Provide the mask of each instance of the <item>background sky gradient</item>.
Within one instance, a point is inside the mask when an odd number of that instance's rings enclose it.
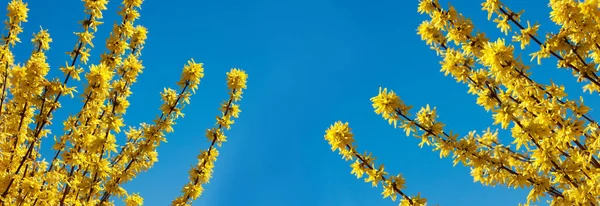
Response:
[[[448,130],[464,135],[471,130],[483,131],[492,124],[491,115],[475,104],[475,97],[467,93],[467,87],[440,73],[439,57],[416,35],[416,27],[427,17],[417,14],[417,1],[383,0],[372,1],[356,0],[314,0],[292,1],[262,0],[171,0],[167,1],[144,1],[139,22],[150,30],[142,58],[146,69],[132,89],[131,105],[126,116],[126,123],[136,126],[141,122],[151,122],[159,112],[160,99],[159,92],[165,87],[176,87],[182,67],[190,57],[204,64],[206,75],[190,105],[184,109],[185,118],[177,120],[174,133],[167,135],[168,143],[160,146],[158,164],[125,186],[129,192],[139,192],[147,205],[167,205],[176,197],[187,180],[188,170],[197,160],[196,155],[210,144],[204,136],[205,129],[214,125],[220,102],[228,98],[224,75],[232,66],[244,69],[249,74],[248,88],[243,96],[240,117],[228,133],[228,142],[224,143],[215,166],[214,176],[194,205],[321,206],[398,205],[390,200],[381,198],[382,187],[374,188],[351,175],[349,163],[332,151],[323,137],[325,129],[336,120],[348,121],[354,132],[359,151],[370,151],[390,174],[402,173],[406,178],[407,194],[415,195],[419,192],[429,200],[430,205],[514,205],[525,200],[528,191],[515,191],[502,187],[485,187],[473,181],[468,168],[460,166],[453,167],[451,158],[442,159],[428,147],[418,148],[418,139],[406,136],[374,113],[369,98],[376,95],[380,86],[394,89],[407,104],[415,106],[414,112],[427,104],[437,107],[440,118]],[[29,22],[24,25],[25,31],[20,37],[24,43],[17,45],[14,52],[18,61],[23,62],[30,54],[32,46],[29,42],[32,33],[37,32],[40,25],[49,30],[53,41],[48,56],[53,72],[49,75],[64,78],[57,69],[70,58],[64,53],[71,50],[76,42],[74,32],[82,30],[77,22],[86,17],[81,1],[52,1],[30,0]],[[548,84],[551,76],[553,81],[567,86],[567,92],[576,99],[582,92],[569,70],[557,70],[553,58],[543,66],[532,65],[533,79]],[[521,19],[542,23],[541,31],[556,30],[556,26],[548,19],[547,1],[505,0],[506,5],[515,10],[527,9]],[[492,40],[502,36],[480,6],[481,1],[456,0],[452,2],[460,12],[473,19],[477,29],[486,32]],[[96,36],[91,63],[97,63],[112,25],[120,20],[116,13],[120,2],[112,1]],[[62,120],[82,107],[81,98],[63,97],[53,125],[53,135],[62,136]],[[596,106],[600,103],[597,95],[583,94],[588,106]],[[42,143],[44,148],[50,148],[52,140],[51,136]],[[600,117],[598,111],[591,111],[591,117]],[[510,133],[502,132],[506,140]]]

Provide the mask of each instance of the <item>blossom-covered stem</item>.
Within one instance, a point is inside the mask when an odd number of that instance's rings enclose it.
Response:
[[[189,172],[188,182],[183,186],[182,191],[183,194],[175,198],[170,205],[177,206],[190,205],[192,201],[197,199],[201,194],[203,190],[202,185],[208,183],[212,176],[214,165],[218,155],[218,151],[216,147],[221,147],[223,142],[227,141],[227,138],[223,130],[229,130],[234,121],[233,119],[238,117],[241,111],[236,103],[241,100],[243,91],[246,87],[247,75],[243,70],[232,68],[227,74],[227,83],[229,91],[229,99],[220,105],[221,115],[217,116],[217,126],[207,130],[205,136],[211,142],[207,151],[201,151],[199,155],[197,164],[190,169]]]
[[[363,157],[358,153],[354,150],[353,150],[351,146],[347,144],[346,147],[347,149],[352,151],[353,155],[358,159],[371,170],[375,170],[375,168],[364,159],[366,158]],[[393,188],[394,191],[399,194],[411,204],[409,205],[413,205],[414,204],[412,199],[402,191],[399,189],[394,185]],[[388,179],[384,176],[382,176],[382,180],[385,181]]]
[[[0,97],[0,115],[2,115],[3,110],[4,106],[4,102],[6,97],[6,93],[8,76],[8,72],[9,64],[8,62],[4,62],[5,64],[4,72],[3,73],[2,92],[1,96]],[[8,43],[10,38],[12,34],[12,32],[8,32],[10,33],[6,36],[8,37],[5,41],[3,46],[5,47],[5,50],[9,50],[7,48],[9,47]],[[3,52],[0,58],[0,60],[4,59],[5,53]],[[10,30],[14,29],[13,28],[12,24],[9,29]]]
[[[30,105],[28,101],[23,104],[23,108],[21,112],[20,113],[21,117],[20,115],[19,125],[17,130],[20,134],[25,118],[26,114],[26,110],[30,107]],[[42,56],[45,55],[40,52],[45,52],[45,50],[42,50],[42,45],[45,43],[47,44],[47,42],[43,42],[44,41],[40,39],[37,43],[36,49],[32,54],[29,61],[33,61],[34,57],[34,55],[36,56],[40,55]],[[19,139],[20,135],[18,134],[16,135],[15,136],[15,141],[13,147],[14,148],[16,149],[19,143]],[[15,154],[16,153],[12,153],[10,159],[9,164],[12,163],[13,158]],[[30,154],[27,158],[32,159],[32,156],[30,152]],[[27,172],[23,172],[23,178],[20,179],[24,178]],[[25,171],[27,171],[27,166],[29,166],[30,165],[26,165],[26,167]],[[43,29],[40,33],[45,31]]]
[[[415,121],[411,118],[407,116],[401,110],[397,109],[396,108],[396,113],[400,116],[406,120],[410,122],[426,133],[434,135],[444,142],[448,142],[451,138],[449,134],[444,131],[441,133],[446,139],[437,136],[436,132],[434,132],[430,129]],[[549,194],[553,196],[564,197],[561,191],[552,186],[551,185],[548,191],[547,190],[548,194]],[[516,176],[521,176],[523,175],[503,165],[502,165],[498,168],[504,170]],[[462,150],[469,153],[475,157],[483,159],[486,159],[472,152],[459,147],[455,147],[455,149]],[[527,181],[535,185],[539,185],[541,183],[536,182],[534,179],[527,177]],[[492,164],[497,164],[499,163],[492,162]]]
[[[400,206],[424,206],[428,199],[420,197],[420,194],[412,197],[408,196],[403,190],[405,187],[405,178],[400,174],[393,176],[388,176],[388,173],[384,169],[384,165],[381,163],[377,169],[374,162],[375,158],[372,154],[366,152],[362,155],[356,152],[356,146],[353,145],[354,141],[354,135],[347,123],[342,123],[341,121],[337,121],[327,129],[324,136],[333,151],[337,150],[344,160],[355,162],[350,165],[352,169],[351,174],[354,174],[357,178],[361,178],[366,174],[365,182],[370,182],[374,188],[380,184],[385,188],[382,194],[385,198],[390,198],[394,202],[399,194],[402,197],[400,201]]]
[[[22,32],[21,23],[27,22],[28,11],[27,4],[22,2],[21,0],[13,0],[8,3],[7,14],[8,19],[5,23],[8,29],[8,34],[2,38],[5,40],[0,51],[2,53],[0,59],[0,66],[4,65],[2,73],[3,78],[2,85],[2,92],[0,98],[0,120],[4,123],[0,125],[2,132],[10,136],[16,136],[15,138],[3,137],[9,141],[2,142],[4,148],[10,148],[11,140],[15,143],[11,149],[10,159],[8,165],[1,165],[6,167],[6,171],[2,172],[2,176],[10,178],[8,185],[4,190],[0,196],[0,204],[4,205],[6,196],[9,194],[10,185],[12,185],[15,179],[16,174],[12,174],[12,164],[15,153],[20,152],[19,142],[19,136],[23,134],[21,128],[25,113],[25,111],[20,113],[21,119],[17,130],[11,134],[5,132],[16,129],[7,127],[7,114],[3,114],[4,108],[5,107],[4,102],[8,96],[7,92],[9,89],[9,68],[14,64],[14,57],[10,49],[13,46],[19,41],[18,35]],[[9,104],[6,105],[8,111]],[[10,203],[13,200],[9,200]]]
[[[493,87],[486,81],[485,86],[490,92],[492,96],[497,102],[499,106],[502,106],[502,100],[498,96],[498,92],[496,91],[500,89],[496,86]],[[573,142],[583,151],[589,154],[589,151],[585,151],[585,146],[581,144],[576,138]],[[592,165],[598,168],[600,167],[600,165],[594,156],[591,156],[591,159]],[[522,71],[515,69],[521,76],[526,78],[532,82],[534,81],[530,79],[525,75],[524,75]],[[467,77],[471,84],[475,85],[478,83],[470,77]],[[471,72],[476,71],[467,64],[463,65],[459,65],[468,68]],[[518,104],[522,102],[512,97],[508,99]],[[444,44],[440,44],[443,49],[448,50],[448,47]],[[590,118],[588,118],[589,123],[598,124]],[[566,157],[570,156],[565,152],[561,150],[561,153]],[[536,97],[532,96],[530,97],[539,102],[541,102]],[[561,128],[564,126],[559,122],[556,124]],[[565,104],[561,99],[555,99],[563,104]],[[534,113],[530,114],[534,117],[538,116]],[[552,99],[554,97],[549,93],[547,93]],[[588,134],[584,134],[584,136],[591,138]],[[538,87],[542,90],[544,89],[541,86]],[[581,116],[587,117],[585,114]],[[555,148],[559,150],[561,149]]]
[[[206,163],[209,161],[207,159],[211,156],[211,152],[214,150],[215,144],[217,140],[217,133],[213,133],[213,135],[211,143],[207,151],[206,159],[202,162],[202,166],[200,167],[206,167]],[[231,109],[231,105],[233,101],[233,97],[232,97],[228,100],[227,107],[224,113],[222,118],[228,115],[228,114]],[[200,174],[193,180],[193,185],[194,185],[198,184],[199,180],[199,178],[204,170],[200,170]],[[183,199],[183,201],[187,203],[189,201],[190,195],[191,194],[186,194],[186,195]],[[216,130],[221,130],[223,126],[219,124],[218,129]],[[231,92],[234,93],[236,92],[235,89]]]
[[[6,55],[10,55],[9,57],[10,61],[14,61],[12,56],[12,53],[9,48],[12,44],[13,47],[19,40],[18,35],[23,31],[21,27],[21,23],[27,22],[28,11],[27,4],[23,3],[22,0],[12,0],[9,4],[7,14],[9,20],[5,22],[8,24],[8,33],[4,39],[5,40],[3,45],[2,54],[0,57],[0,61],[5,59]],[[7,94],[6,93],[8,86],[9,67],[13,63],[8,61],[4,62],[4,66],[2,88],[2,93],[0,97],[0,116],[2,116],[3,109]]]
[[[23,103],[23,109],[18,113],[19,117],[19,122],[16,130],[14,136],[13,150],[10,156],[9,165],[12,164],[14,157],[18,154],[14,150],[21,148],[21,144],[27,144],[27,130],[23,130],[23,125],[29,124],[31,121],[31,116],[33,113],[30,108],[30,103],[27,98],[35,95],[38,90],[35,88],[23,88],[37,81],[44,81],[47,70],[42,65],[46,65],[44,52],[47,51],[42,49],[42,44],[47,43],[42,41],[52,41],[49,37],[45,39],[37,38],[37,36],[32,40],[36,45],[36,49],[32,53],[25,68],[20,67],[13,70],[19,70],[26,69],[24,73],[31,72],[40,72],[30,79],[23,79],[24,76],[18,75],[19,77],[13,77],[13,81],[16,80],[13,92],[15,96],[20,97],[11,99],[9,104],[19,106]],[[16,178],[22,179],[25,177],[16,177],[22,166],[24,165],[24,161],[21,161],[17,169],[12,176],[1,196],[3,198],[7,196],[11,187],[13,184]],[[31,157],[29,154],[24,154],[23,160],[27,159]],[[10,173],[10,166],[7,166],[7,173]],[[43,29],[40,33],[46,33]],[[25,137],[25,139],[21,139],[20,137]],[[41,86],[37,85],[37,89]]]
[[[426,144],[428,145],[435,144],[435,150],[440,150],[440,157],[448,156],[453,151],[455,164],[459,162],[472,167],[472,174],[475,180],[486,184],[505,184],[508,186],[520,187],[525,186],[535,186],[533,192],[535,200],[538,191],[546,192],[553,196],[562,198],[564,195],[555,187],[551,185],[555,184],[548,178],[543,176],[534,175],[528,169],[532,168],[532,163],[524,163],[519,159],[510,160],[511,153],[505,154],[501,153],[497,150],[492,153],[483,150],[486,146],[478,145],[476,139],[471,134],[466,138],[458,141],[454,135],[448,134],[443,130],[443,124],[435,121],[436,116],[435,109],[430,110],[429,107],[421,109],[417,115],[417,122],[407,117],[408,111],[411,107],[404,104],[394,92],[380,89],[379,94],[371,99],[375,112],[383,117],[395,126],[400,122],[400,127],[404,129],[408,135],[417,128],[425,132],[421,135],[415,134],[416,137],[421,138],[421,145]],[[482,176],[482,173],[493,173],[488,176]],[[487,140],[492,140],[495,138],[487,138]],[[518,171],[523,169],[523,173]],[[502,171],[506,172],[504,175]]]
[[[114,115],[122,115],[125,111],[127,107],[123,105],[128,105],[127,98],[130,93],[130,87],[136,80],[137,75],[140,73],[143,67],[138,59],[144,43],[146,34],[145,28],[138,26],[135,30],[131,45],[130,43],[131,52],[127,58],[124,65],[122,67],[122,72],[119,80],[113,81],[113,87],[108,102],[109,106],[103,108],[98,120],[102,121],[104,117],[108,119],[121,118]],[[98,153],[98,161],[102,162],[104,157],[107,145],[105,144],[113,144],[109,142],[109,133],[113,130],[119,132],[120,130],[119,126],[102,128],[98,125],[94,131],[94,133],[102,129],[105,129],[102,145]],[[102,180],[99,175],[100,170],[92,169],[93,174],[91,174],[93,186]],[[87,196],[86,201],[89,202],[95,191],[94,187],[90,187],[89,192],[85,195]],[[87,165],[86,168],[83,172],[82,176],[85,176],[91,168]],[[80,191],[78,190],[75,195],[77,200],[79,196]],[[123,24],[128,19],[126,13]],[[139,7],[141,5],[131,5]],[[84,153],[88,153],[87,149]],[[78,168],[78,172],[82,168]],[[105,163],[109,164],[111,163],[107,162]],[[122,85],[118,83],[123,83]]]
[[[549,53],[556,58],[561,61],[565,62],[566,66],[570,67],[571,68],[575,71],[579,73],[585,78],[587,79],[598,87],[600,87],[600,81],[596,75],[592,73],[592,75],[590,75],[581,71],[581,69],[570,63],[565,61],[565,59],[559,54],[551,50],[550,49]],[[511,22],[521,29],[525,29],[518,21],[513,18],[513,12],[509,13],[501,6],[497,8],[499,9],[499,11],[503,13]],[[543,43],[534,36],[530,34],[528,34],[531,39],[535,41],[538,45],[542,47],[546,47]],[[568,42],[567,38],[565,40]]]
[[[37,139],[44,127],[49,121],[46,120],[50,118],[52,113],[57,107],[55,106],[63,94],[63,90],[60,90],[53,100],[51,104],[52,105],[48,111],[45,115],[40,115],[39,120],[34,130],[35,132],[34,138]],[[70,64],[69,67],[74,67],[77,60],[80,55],[82,50],[85,46],[82,40],[79,40],[78,44],[77,49],[73,51],[74,55]],[[64,81],[63,79],[62,85],[66,86],[71,77],[75,71],[69,71],[66,75]],[[44,109],[44,105],[43,103],[39,114],[43,114]],[[91,22],[93,15],[90,15],[87,22]],[[44,87],[44,92],[48,91],[48,87]]]
[[[128,79],[126,80],[125,81],[125,85],[122,86],[125,87],[121,90],[124,90],[126,94],[120,93],[114,89],[113,93],[113,97],[111,101],[110,102],[112,103],[111,110],[111,116],[114,116],[116,112],[115,108],[118,106],[119,102],[119,97],[121,97],[127,95],[127,91],[129,91],[129,88],[133,82],[130,81],[133,81]],[[103,141],[102,147],[98,155],[99,155],[99,160],[97,161],[101,161],[104,157],[105,152],[106,148],[106,143],[109,133],[112,130],[109,128],[107,128],[103,138],[104,143]],[[94,187],[90,187],[90,189],[87,195],[86,201],[89,202],[94,193]],[[95,184],[100,180],[98,175],[98,171],[95,171],[93,177],[92,185]],[[87,173],[88,169],[84,170],[84,175]],[[132,49],[132,53],[135,53],[136,49]],[[103,110],[103,115],[106,111],[107,110]],[[126,74],[124,73],[123,73],[122,77]]]
[[[75,127],[79,124],[81,116],[83,115],[83,112],[87,107],[91,99],[91,96],[95,94],[93,90],[86,95],[85,94],[84,103],[80,111],[77,115],[74,122],[73,123],[73,127],[62,137],[57,141],[61,142],[66,140],[68,141],[67,137],[71,136],[74,131]],[[59,148],[56,151],[56,153],[53,158],[51,162],[50,166],[47,171],[51,171],[54,167],[54,163],[57,159],[63,150],[65,145],[61,144]],[[114,51],[113,51],[110,56],[114,56],[115,55]],[[120,24],[122,25],[127,21],[123,20],[124,21]],[[87,126],[89,119],[86,122],[85,126]],[[79,52],[75,53],[79,55]],[[67,79],[68,77],[70,73],[68,73]],[[120,36],[122,34],[119,34],[119,38]],[[71,62],[74,63],[75,61]],[[73,66],[73,64],[70,65]],[[64,140],[62,139],[65,138]]]
[[[189,85],[191,84],[187,81],[179,94],[175,102],[166,113],[162,113],[157,124],[158,125],[170,118],[171,114],[178,105],[187,91]],[[138,161],[139,156],[142,151],[142,149],[138,149],[137,151],[127,165],[122,173],[126,173],[136,161]],[[101,205],[109,199],[111,195],[111,192],[105,191],[102,195],[102,196],[99,203],[97,204]],[[115,186],[117,186],[122,183],[121,182],[121,177],[117,177],[113,182],[114,182]],[[146,141],[140,144],[148,145],[154,143],[150,140],[146,138]],[[155,132],[159,132],[161,130],[154,130]],[[151,134],[149,135],[153,135],[155,134]]]

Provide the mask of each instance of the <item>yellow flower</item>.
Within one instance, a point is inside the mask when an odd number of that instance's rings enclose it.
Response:
[[[346,145],[350,145],[354,142],[353,135],[351,132],[351,128],[349,127],[347,122],[343,124],[340,120],[333,125],[330,126],[326,131],[325,139],[329,142],[332,147],[332,151],[338,150],[346,150]]]
[[[129,195],[128,194],[125,200],[125,202],[126,206],[139,206],[143,205],[143,198],[141,197],[136,193],[135,194]]]
[[[228,73],[227,71],[227,84],[229,89],[232,90],[239,90],[244,89],[246,88],[247,74],[242,70],[236,68],[232,68]]]

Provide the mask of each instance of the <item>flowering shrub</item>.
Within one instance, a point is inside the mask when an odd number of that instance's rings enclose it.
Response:
[[[538,83],[530,77],[529,67],[514,54],[515,46],[508,44],[501,38],[491,42],[484,33],[476,32],[473,23],[457,11],[454,7],[442,8],[437,0],[420,0],[418,10],[422,14],[427,14],[430,18],[419,25],[417,34],[443,59],[440,63],[442,72],[455,78],[457,82],[468,84],[469,93],[477,96],[477,104],[493,114],[494,124],[511,131],[513,141],[508,144],[499,142],[498,132],[489,129],[481,133],[471,132],[462,138],[446,129],[444,124],[436,120],[436,109],[427,105],[416,112],[416,117],[411,117],[410,106],[406,105],[394,91],[380,88],[379,94],[371,99],[375,111],[396,128],[401,128],[408,136],[413,135],[421,140],[420,146],[430,146],[440,153],[440,157],[452,156],[455,165],[461,163],[470,168],[474,181],[490,186],[503,185],[513,188],[529,188],[530,192],[523,204],[528,205],[539,201],[544,196],[551,205],[600,205],[600,135],[598,123],[588,115],[590,108],[583,103],[583,98],[569,99],[562,85]],[[600,80],[598,76],[600,60],[600,2],[593,0],[580,1],[564,0],[550,0],[550,19],[562,28],[558,32],[547,34],[545,42],[537,35],[538,25],[524,24],[520,19],[522,12],[515,13],[498,0],[486,0],[481,6],[505,36],[511,28],[517,30],[511,39],[523,49],[532,44],[541,48],[530,55],[540,64],[542,59],[553,58],[558,61],[557,67],[571,70],[578,82],[586,82],[583,91],[598,94],[600,90]],[[366,175],[365,182],[371,182],[373,186],[382,185],[384,198],[401,199],[400,205],[425,205],[427,200],[419,195],[411,196],[406,193],[405,180],[401,175],[391,176],[385,171],[383,165],[377,167],[371,154],[358,152],[348,123],[336,122],[326,131],[325,140],[348,161],[353,161],[351,173],[360,178]]]
[[[63,80],[45,78],[50,69],[45,53],[50,49],[51,38],[49,33],[42,29],[31,40],[36,47],[25,64],[16,64],[11,50],[20,40],[19,35],[23,30],[21,26],[27,19],[29,10],[23,0],[11,0],[7,8],[8,18],[5,22],[8,33],[4,35],[0,47],[0,205],[113,205],[112,196],[125,197],[125,205],[141,205],[144,201],[139,195],[128,193],[121,185],[135,178],[138,174],[151,168],[157,160],[157,148],[168,133],[174,132],[172,126],[179,117],[183,116],[182,109],[190,100],[204,76],[204,66],[191,60],[185,65],[178,83],[179,91],[166,87],[161,94],[163,103],[160,107],[160,115],[151,123],[143,123],[138,127],[125,128],[123,117],[129,105],[128,98],[132,93],[130,89],[144,68],[140,58],[148,32],[146,28],[134,22],[140,17],[141,0],[123,0],[121,9],[118,13],[122,18],[121,24],[115,24],[106,43],[107,51],[101,54],[99,64],[88,64],[95,34],[108,4],[108,0],[83,0],[88,17],[82,21],[83,31],[76,32],[78,42],[73,50],[69,52],[68,64],[59,68],[65,75]],[[198,156],[198,164],[190,170],[190,182],[183,187],[181,196],[173,201],[173,205],[188,205],[202,193],[202,187],[210,178],[218,154],[216,146],[227,140],[224,132],[229,129],[241,111],[238,104],[246,87],[247,74],[242,70],[233,68],[227,75],[227,84],[229,91],[229,99],[223,103],[220,109],[223,114],[216,119],[216,127],[207,130],[206,136],[212,143],[209,148]],[[80,81],[83,71],[86,82],[83,92],[83,106],[78,113],[69,117],[63,122],[65,134],[55,139],[54,156],[43,159],[39,152],[40,142],[51,132],[46,127],[52,123],[53,113],[61,107],[60,101],[63,95],[75,95],[75,87],[68,86],[70,80]],[[116,135],[125,133],[127,141],[117,145]]]

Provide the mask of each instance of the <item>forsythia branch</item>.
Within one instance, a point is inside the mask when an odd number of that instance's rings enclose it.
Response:
[[[196,166],[191,168],[189,172],[189,182],[183,187],[182,192],[183,194],[172,201],[172,206],[178,206],[191,205],[190,198],[193,200],[197,199],[202,193],[204,189],[201,184],[207,184],[212,176],[214,164],[219,153],[215,146],[215,144],[221,147],[222,143],[227,140],[223,130],[229,130],[231,125],[234,123],[233,119],[238,118],[240,111],[239,106],[235,102],[241,101],[241,95],[246,87],[247,75],[244,71],[233,68],[230,72],[227,73],[227,84],[230,91],[228,100],[222,104],[220,109],[222,112],[221,116],[217,116],[217,127],[206,130],[206,136],[211,143],[207,151],[202,151],[198,156],[198,162]]]

